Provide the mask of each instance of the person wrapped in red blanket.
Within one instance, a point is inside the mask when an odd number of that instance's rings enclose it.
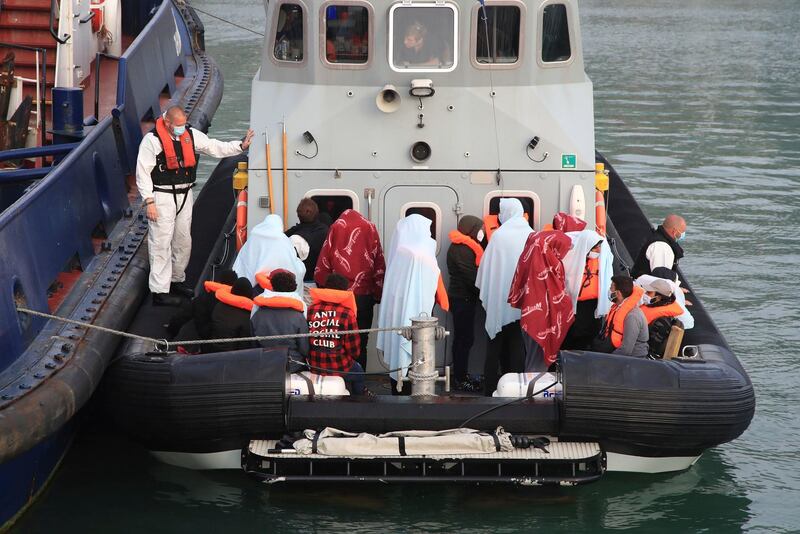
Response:
[[[555,360],[561,345],[574,319],[574,313],[570,297],[566,291],[564,267],[562,261],[572,245],[571,239],[562,231],[543,231],[530,234],[519,259],[511,286],[508,301],[511,306],[521,310],[521,324],[526,351],[525,372],[546,371]]]

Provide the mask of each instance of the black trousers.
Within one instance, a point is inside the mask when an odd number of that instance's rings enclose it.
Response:
[[[525,365],[525,353],[520,322],[516,322],[505,325],[495,338],[488,341],[484,373],[484,394],[489,397],[495,391],[499,378],[503,374],[511,372],[519,373],[524,371]]]
[[[367,329],[372,327],[374,306],[375,302],[373,295],[355,295],[357,310],[357,324],[359,329]],[[369,338],[369,333],[360,333],[361,348],[360,353],[356,360],[362,367],[365,371],[367,368],[367,349]]]
[[[590,299],[592,300],[578,301],[574,323],[571,326],[561,346],[561,350],[586,350],[590,348],[593,340],[597,335],[600,330],[601,324],[601,320],[594,317],[594,313],[597,306],[597,299]]]
[[[453,316],[454,326],[454,331],[452,347],[453,377],[457,380],[462,381],[467,378],[469,366],[469,354],[474,342],[474,321],[477,303],[460,298],[450,298],[450,310]]]

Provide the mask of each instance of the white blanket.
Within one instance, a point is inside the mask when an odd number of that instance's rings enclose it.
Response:
[[[496,438],[490,434],[470,429],[454,429],[438,431],[412,431],[392,432],[378,435],[363,433],[357,434],[328,427],[319,432],[316,442],[316,454],[341,457],[384,457],[391,456],[402,457],[403,450],[406,456],[435,456],[456,457],[472,454],[481,454],[510,451],[514,449],[509,434],[499,427],[495,432]],[[317,434],[316,430],[304,430],[305,438],[297,440],[293,445],[298,454],[314,454],[314,440]]]

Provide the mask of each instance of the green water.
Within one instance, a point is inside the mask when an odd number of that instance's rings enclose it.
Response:
[[[796,280],[800,272],[800,198],[800,5],[797,1],[591,1],[580,4],[587,70],[594,83],[597,147],[610,158],[654,223],[672,210],[684,214],[689,224],[682,267],[751,376],[758,395],[757,413],[751,427],[739,440],[708,452],[689,472],[655,476],[611,474],[587,487],[541,491],[470,487],[267,488],[239,473],[197,473],[158,464],[134,445],[94,422],[86,424],[49,489],[18,526],[17,532],[244,532],[297,531],[560,532],[620,530],[655,532],[800,532],[799,366],[795,351],[800,345],[800,310]],[[248,122],[250,79],[258,64],[260,38],[205,17],[207,48],[224,70],[226,90],[212,129],[216,137],[239,137]],[[263,8],[258,1],[196,0],[195,5],[254,28],[263,26]]]

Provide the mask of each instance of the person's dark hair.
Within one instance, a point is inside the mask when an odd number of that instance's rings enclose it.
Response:
[[[339,290],[348,290],[349,284],[347,278],[340,274],[334,272],[328,275],[325,281],[325,288]]]
[[[249,298],[251,298],[253,291],[252,285],[248,279],[244,277],[237,278],[232,285],[231,293],[234,295],[243,296]]]
[[[625,298],[629,297],[633,291],[633,280],[629,276],[621,275],[615,275],[611,279],[616,288],[622,295]]]
[[[308,223],[313,222],[318,218],[319,210],[317,203],[313,199],[307,198],[303,198],[299,203],[297,209],[297,216],[301,223]]]
[[[666,267],[658,267],[652,270],[652,276],[663,279],[669,280],[675,282],[677,278],[677,274],[672,270]]]
[[[287,271],[285,272],[281,272],[275,273],[270,276],[270,280],[274,291],[279,292],[293,292],[297,290],[297,285],[295,277],[293,273]]]
[[[233,285],[236,280],[237,280],[238,276],[236,272],[230,269],[226,269],[217,273],[216,280],[218,282],[227,285]]]

